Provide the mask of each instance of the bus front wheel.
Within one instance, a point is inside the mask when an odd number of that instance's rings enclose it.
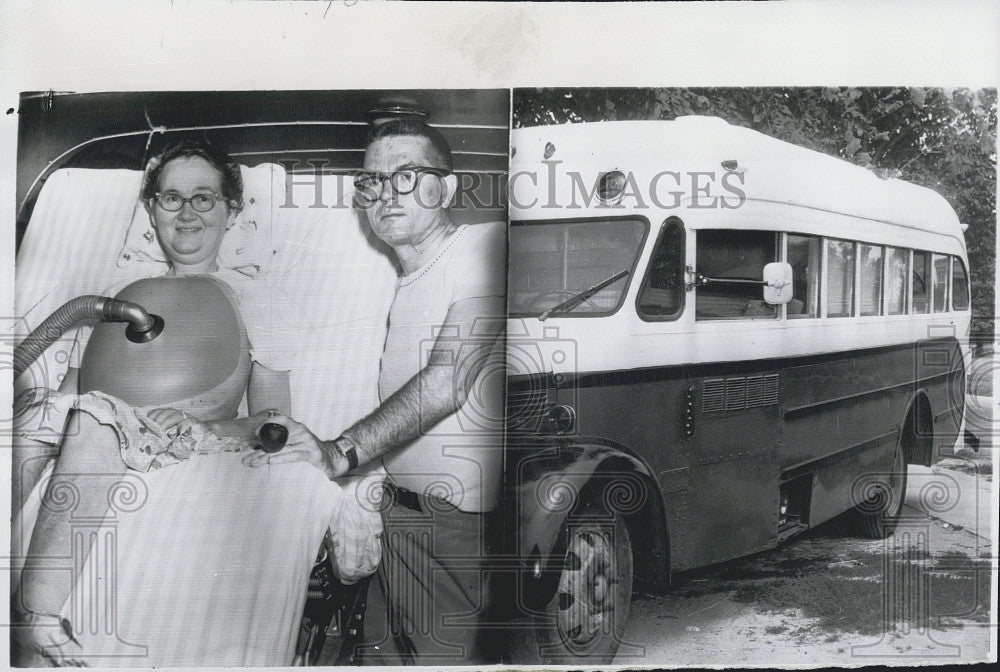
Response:
[[[632,552],[629,534],[621,513],[611,512],[601,500],[593,500],[568,519],[563,527],[566,548],[555,594],[532,621],[531,625],[517,633],[512,642],[515,662],[607,664],[612,661],[622,639],[630,605],[632,584]]]

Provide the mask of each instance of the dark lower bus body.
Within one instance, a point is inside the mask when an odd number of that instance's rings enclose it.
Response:
[[[507,489],[517,518],[509,521],[508,543],[519,564],[514,609],[537,627],[575,601],[591,599],[584,611],[603,608],[592,592],[567,596],[566,568],[582,561],[572,549],[583,510],[605,518],[611,546],[627,544],[634,576],[651,584],[669,585],[671,574],[759,552],[850,510],[877,507],[885,489],[905,490],[905,464],[930,465],[942,451],[951,452],[960,428],[964,401],[965,371],[958,339],[951,337],[872,349],[764,360],[657,367],[634,370],[515,377],[508,382],[508,422]],[[620,548],[603,549],[607,565],[626,560]],[[611,576],[610,568],[606,581],[631,584],[631,578]],[[542,654],[539,659],[566,662],[566,658]],[[578,629],[572,616],[564,617],[571,631]],[[610,640],[620,633],[623,623],[613,626]],[[617,597],[627,614],[628,595]]]

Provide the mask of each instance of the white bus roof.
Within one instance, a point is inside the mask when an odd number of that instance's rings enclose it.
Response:
[[[935,191],[896,179],[883,179],[866,169],[837,158],[804,148],[713,117],[688,116],[669,121],[622,121],[553,125],[515,129],[510,136],[514,150],[510,171],[519,188],[534,189],[539,198],[546,198],[548,162],[559,161],[559,170],[579,172],[590,189],[599,173],[616,169],[633,175],[640,182],[666,170],[678,172],[707,171],[720,175],[726,173],[722,161],[736,161],[743,174],[743,189],[748,200],[790,204],[900,225],[964,240],[963,228],[950,204]],[[582,216],[581,212],[521,206],[532,201],[523,197],[510,199],[511,220]],[[516,173],[538,171],[537,187],[528,179],[514,178]],[[557,192],[571,189],[569,179],[555,182]],[[608,209],[592,208],[592,215],[608,215]]]

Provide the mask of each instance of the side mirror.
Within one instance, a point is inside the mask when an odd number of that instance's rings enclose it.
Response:
[[[792,281],[793,277],[792,267],[787,262],[774,262],[766,264],[763,270],[764,294],[764,302],[773,305],[785,305],[792,299],[793,291]]]

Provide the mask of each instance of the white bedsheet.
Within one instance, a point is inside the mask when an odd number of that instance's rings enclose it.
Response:
[[[210,666],[280,666],[290,664],[302,615],[309,572],[330,515],[347,495],[308,464],[243,467],[240,452],[194,456],[188,461],[146,473],[130,472],[128,486],[144,503],[127,505],[98,529],[84,521],[77,521],[76,534],[97,533],[97,539],[76,589],[61,613],[72,623],[86,661],[91,667]],[[37,488],[25,506],[25,527],[30,530],[39,502]],[[14,534],[21,534],[21,521],[15,521]]]

